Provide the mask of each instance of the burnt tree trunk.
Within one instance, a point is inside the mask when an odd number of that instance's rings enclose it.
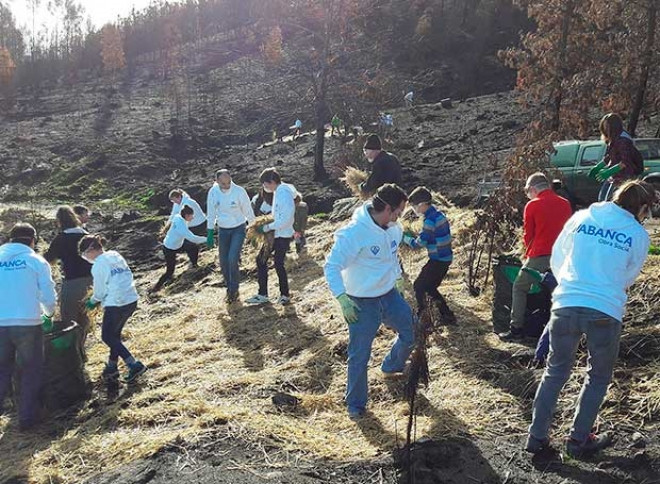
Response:
[[[563,81],[566,75],[566,63],[568,44],[568,39],[571,27],[571,22],[575,9],[575,0],[569,0],[565,3],[561,27],[561,33],[557,52],[558,58],[555,75],[553,82],[553,94],[550,127],[552,131],[559,131],[561,106],[563,99]]]
[[[649,74],[654,58],[655,33],[657,22],[657,0],[648,0],[647,11],[647,20],[646,39],[642,61],[640,80],[637,89],[629,118],[628,127],[628,131],[631,136],[635,136],[636,129],[643,106],[648,82]]]

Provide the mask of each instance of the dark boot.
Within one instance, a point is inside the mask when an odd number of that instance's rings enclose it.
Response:
[[[457,319],[455,315],[448,306],[444,300],[439,300],[435,302],[440,314],[442,324],[450,326],[457,326]]]

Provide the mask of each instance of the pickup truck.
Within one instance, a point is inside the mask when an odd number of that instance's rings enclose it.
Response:
[[[549,154],[550,165],[560,172],[561,189],[560,193],[565,196],[576,206],[586,206],[597,200],[601,183],[587,176],[591,168],[604,158],[606,147],[605,143],[600,140],[576,140],[574,141],[562,141],[554,144],[555,152]],[[636,147],[644,157],[644,173],[639,177],[653,184],[658,192],[660,192],[660,138],[637,138],[633,140]]]

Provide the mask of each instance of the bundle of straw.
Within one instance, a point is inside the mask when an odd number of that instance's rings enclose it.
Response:
[[[349,167],[345,170],[344,175],[341,179],[346,185],[349,189],[356,197],[362,198],[365,196],[360,189],[360,184],[366,180],[368,176],[367,173],[361,170],[354,167]]]
[[[264,226],[273,222],[274,220],[272,215],[268,214],[257,217],[253,222],[247,229],[246,234],[246,239],[252,243],[255,247],[265,240],[265,234],[259,232],[259,229]]]

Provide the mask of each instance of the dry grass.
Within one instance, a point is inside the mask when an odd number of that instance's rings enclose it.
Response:
[[[142,383],[116,400],[107,400],[100,385],[95,390],[94,401],[70,417],[54,418],[34,434],[20,434],[7,417],[0,417],[0,482],[13,476],[29,476],[29,483],[76,482],[95,474],[155,453],[169,445],[190,446],[211,432],[276,446],[307,459],[355,460],[373,457],[387,451],[403,441],[408,408],[403,395],[403,382],[384,381],[377,367],[391,345],[393,334],[383,328],[375,342],[369,376],[371,416],[359,425],[347,419],[342,403],[346,374],[344,349],[348,335],[338,307],[323,283],[322,265],[336,224],[311,222],[308,232],[309,253],[299,258],[291,254],[288,262],[294,304],[251,307],[240,304],[227,308],[221,301],[225,290],[209,285],[220,276],[203,279],[179,267],[179,279],[151,301],[145,297],[125,332],[127,346],[151,368]],[[490,291],[476,298],[467,295],[462,277],[461,249],[441,289],[459,318],[459,326],[436,333],[429,351],[430,387],[421,393],[416,436],[470,435],[486,438],[526,432],[533,389],[542,371],[525,369],[525,359],[516,355],[520,345],[502,343],[490,330]],[[598,421],[618,426],[640,428],[660,417],[659,359],[650,342],[634,344],[642,338],[660,338],[657,328],[649,329],[648,322],[628,328],[623,340],[642,360],[622,356],[608,402]],[[583,371],[576,371],[559,403],[556,436],[563,435],[569,426]],[[107,354],[97,329],[90,342],[88,369],[93,379],[98,380]],[[277,390],[293,393],[302,403],[288,412],[273,407],[270,398]],[[473,214],[449,205],[446,210],[457,236]],[[425,260],[424,251],[407,252],[404,263],[407,273],[415,275]],[[643,278],[632,293],[637,294],[658,273],[660,257],[648,262]],[[253,271],[256,250],[248,246],[242,262]],[[156,273],[147,272],[138,274],[142,293]],[[240,287],[244,297],[257,291],[252,279]],[[203,252],[200,265],[211,264],[216,251]],[[271,296],[276,294],[275,275],[271,275]],[[186,292],[177,290],[186,282],[191,286]]]
[[[349,189],[353,195],[359,198],[363,198],[364,194],[360,188],[360,184],[365,181],[368,177],[367,173],[364,171],[351,166],[348,166],[344,172],[344,175],[341,179],[346,185]]]

